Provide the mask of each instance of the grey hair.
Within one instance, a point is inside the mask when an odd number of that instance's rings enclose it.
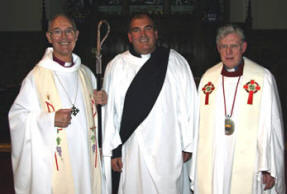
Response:
[[[218,45],[221,39],[222,39],[228,35],[233,33],[237,34],[240,38],[241,39],[241,43],[243,43],[245,40],[245,36],[243,31],[240,27],[233,25],[229,24],[219,28],[217,32],[216,40],[216,44]]]
[[[57,18],[60,17],[66,17],[64,18],[68,19],[72,26],[75,31],[77,30],[77,27],[75,22],[73,18],[68,15],[62,13],[58,14],[57,14],[51,18],[48,22],[48,31],[52,30],[50,29],[53,21]]]

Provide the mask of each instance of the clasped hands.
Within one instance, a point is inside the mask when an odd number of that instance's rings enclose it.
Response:
[[[54,125],[55,127],[64,128],[68,127],[71,123],[71,119],[72,119],[71,113],[72,109],[68,108],[70,109],[59,109],[55,114]],[[107,96],[106,92],[102,90],[98,91],[94,90],[94,99],[96,104],[105,105],[107,102]]]

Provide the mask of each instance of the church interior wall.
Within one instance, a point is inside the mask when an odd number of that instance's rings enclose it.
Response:
[[[10,0],[8,1],[0,1],[0,31],[41,31],[42,23],[41,25],[42,9],[42,1],[36,0]],[[253,29],[287,29],[287,11],[286,13],[287,5],[287,0],[278,0],[274,1],[266,0],[252,0],[252,11]],[[230,22],[241,23],[245,21],[247,14],[248,0],[230,0]],[[46,14],[48,19],[53,15],[62,11],[62,7],[64,4],[65,0],[46,0]]]
[[[287,15],[287,10],[286,12],[287,6],[287,1],[285,0],[272,0],[274,1],[266,0],[252,0],[252,7],[253,13],[252,11],[253,24],[253,28],[256,29],[287,29],[287,19],[286,21]]]
[[[246,1],[242,0],[230,0],[230,21],[234,23],[244,23],[247,15],[247,10]]]
[[[0,2],[0,31],[40,31],[41,27],[42,1],[36,0],[3,0],[1,1]]]
[[[287,0],[273,0],[275,1],[265,0],[230,0],[230,22],[235,23],[244,23],[246,19],[248,10],[248,5],[249,1],[251,1],[252,28],[258,30],[260,29],[263,30],[287,29],[287,11],[286,13],[287,5]]]

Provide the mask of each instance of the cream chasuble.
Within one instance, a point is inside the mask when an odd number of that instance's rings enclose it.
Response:
[[[95,104],[93,97],[93,91],[96,87],[96,81],[95,77],[89,68],[81,64],[81,60],[77,55],[73,54],[73,59],[74,65],[69,67],[62,66],[53,60],[53,49],[48,47],[43,57],[28,74],[23,81],[19,93],[12,106],[9,112],[9,121],[12,151],[11,155],[14,179],[15,194],[71,194],[105,194],[105,183],[101,169],[100,157],[97,143],[97,116]],[[59,130],[54,126],[55,116],[55,112],[60,109],[69,109],[74,105],[80,110],[76,116],[72,115],[71,124],[65,128]]]
[[[253,90],[254,84],[252,84],[254,80],[260,87],[263,87],[263,81],[264,73],[263,69],[252,63],[249,63],[249,61],[245,60],[246,65],[244,67],[243,74],[239,83],[237,94],[239,99],[241,100],[237,110],[238,122],[235,122],[235,142],[231,180],[230,193],[235,194],[245,194],[252,193],[253,181],[256,159],[256,152],[259,118],[259,108],[261,104],[261,97],[262,91],[258,88],[256,88],[256,94],[250,94],[253,92],[247,92],[245,88],[250,86],[249,90]],[[197,158],[197,168],[198,190],[200,194],[209,194],[213,193],[213,169],[214,151],[213,147],[215,132],[215,121],[216,99],[216,94],[222,94],[222,91],[218,91],[218,86],[221,82],[221,72],[223,65],[219,63],[204,75],[201,81],[203,85],[207,84],[210,91],[205,94],[200,87],[199,89],[200,99],[200,123],[199,138]],[[248,104],[249,100],[252,96],[252,104]],[[229,113],[231,107],[227,110]]]
[[[93,91],[92,86],[84,69],[82,67],[78,72],[83,90],[82,92],[85,100],[86,112],[89,129],[88,133],[90,138],[86,141],[90,141],[90,160],[92,176],[92,190],[96,193],[101,193],[101,176],[102,178],[101,172],[100,157],[97,143],[97,135],[95,123],[97,123],[95,103],[93,99]],[[53,175],[52,186],[53,194],[74,194],[74,185],[72,172],[69,155],[67,141],[66,132],[65,128],[58,128],[57,131],[56,147],[54,156]],[[55,112],[61,108],[61,103],[54,80],[54,76],[52,71],[43,67],[37,66],[33,72],[38,91],[39,97],[41,104],[42,108],[48,112]]]

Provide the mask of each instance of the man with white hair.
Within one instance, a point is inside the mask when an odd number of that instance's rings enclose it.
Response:
[[[280,103],[279,97],[275,80],[270,71],[247,58],[242,56],[246,50],[247,46],[243,32],[240,28],[232,25],[227,25],[219,29],[216,42],[218,51],[222,61],[206,71],[201,79],[199,87],[200,105],[200,117],[198,143],[196,155],[196,164],[191,172],[191,177],[195,193],[206,194],[257,194],[262,193],[281,194],[285,193],[284,164],[284,154],[283,127]]]

